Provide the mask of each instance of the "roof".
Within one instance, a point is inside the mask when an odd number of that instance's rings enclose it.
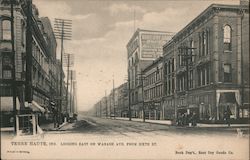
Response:
[[[160,57],[155,60],[142,71],[143,72],[145,72],[151,69],[156,65],[163,61],[163,57]]]
[[[137,28],[137,30],[136,30],[131,38],[127,44],[127,46],[131,43],[136,36],[141,32],[146,32],[157,33],[174,34],[173,32],[161,31],[153,30],[149,30]]]
[[[212,4],[202,12],[195,18],[182,29],[172,37],[173,38],[162,47],[165,47],[166,46],[179,37],[184,32],[195,23],[201,19],[215,8],[226,9],[244,9],[249,10],[248,6],[237,5],[233,5],[219,4]]]

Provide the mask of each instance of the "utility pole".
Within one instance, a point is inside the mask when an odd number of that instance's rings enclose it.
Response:
[[[99,105],[100,112],[100,117],[102,117],[102,101],[101,99],[99,104],[100,106]]]
[[[142,103],[143,117],[143,122],[145,122],[145,113],[144,100],[144,89],[143,78],[144,78],[142,73],[142,69],[141,71],[140,80],[141,80],[142,90]]]
[[[115,90],[114,85],[115,87],[114,80],[114,75],[113,78],[113,106],[114,118],[114,120],[116,116],[115,113]]]
[[[128,111],[129,121],[131,121],[131,105],[130,92],[130,72],[128,72],[128,98],[129,102],[128,107]]]
[[[55,19],[54,31],[55,35],[56,38],[61,40],[61,65],[60,70],[61,68],[60,75],[60,85],[59,92],[60,100],[59,107],[57,107],[58,119],[58,123],[57,125],[58,127],[61,122],[61,118],[62,106],[63,96],[62,92],[63,86],[63,53],[64,47],[63,49],[64,44],[64,40],[71,40],[72,34],[71,32],[72,28],[72,20],[60,19]]]
[[[64,56],[64,61],[66,61],[66,63],[64,63],[64,66],[68,67],[67,68],[67,76],[66,91],[66,105],[67,109],[69,107],[68,102],[68,92],[69,84],[69,80],[70,74],[69,76],[70,69],[69,71],[70,67],[72,67],[74,64],[74,56],[75,55],[66,53]]]
[[[107,103],[107,98],[106,89],[105,92],[105,98],[106,110],[106,119],[108,116],[108,109],[107,106],[108,108]]]
[[[70,79],[71,77],[70,82],[70,102],[69,105],[70,103],[69,109],[70,107],[70,113],[73,113],[72,102],[73,90],[72,92],[73,88],[73,80],[75,80],[75,74],[74,70],[71,70],[70,72],[71,74]]]
[[[188,110],[188,99],[189,83],[189,70],[190,62],[192,62],[192,57],[196,55],[193,55],[193,50],[196,49],[196,48],[184,46],[180,46],[182,47],[178,47],[180,55],[179,53],[179,57],[180,56],[183,58],[185,67],[186,67],[186,98],[187,96],[186,100],[187,108]],[[189,50],[191,50],[191,54],[188,53],[190,53]]]
[[[17,126],[16,122],[17,124],[16,118],[17,114],[16,101],[16,93],[17,95],[16,91],[17,87],[16,86],[16,78],[15,61],[15,50],[14,46],[15,48],[14,35],[14,0],[11,0],[11,40],[12,52],[11,56],[12,54],[12,65],[13,63],[12,70],[12,83],[13,105],[13,119],[14,131],[14,135],[16,135],[17,131]]]

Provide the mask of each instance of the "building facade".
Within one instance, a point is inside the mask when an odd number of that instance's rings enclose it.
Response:
[[[132,117],[141,118],[143,114],[142,109],[142,91],[140,79],[140,76],[143,70],[149,65],[156,59],[162,56],[163,51],[162,50],[162,46],[172,37],[172,33],[166,32],[156,31],[144,30],[138,29],[134,34],[130,40],[127,45],[128,65],[128,81],[130,86],[129,87],[131,107],[131,113]]]
[[[1,82],[0,85],[0,99],[1,111],[7,114],[9,120],[13,115],[13,102],[12,98],[13,94],[12,89],[12,81],[13,75],[12,71],[14,66],[16,79],[13,81],[16,85],[15,91],[17,92],[17,111],[19,112],[27,107],[26,102],[34,104],[47,113],[53,114],[53,110],[58,110],[56,101],[56,97],[58,94],[58,75],[62,70],[59,65],[60,65],[56,59],[56,48],[57,46],[52,27],[48,18],[40,18],[38,10],[33,4],[32,7],[32,12],[28,25],[26,5],[27,1],[23,0],[24,1],[16,1],[14,8],[14,47],[15,53],[12,52],[11,45],[11,19],[10,4],[0,0],[1,5],[0,9],[0,68],[1,72],[0,77]],[[15,54],[15,65],[13,65],[11,54]],[[46,119],[44,113],[42,116]],[[26,100],[28,96],[30,100]],[[27,68],[27,63],[30,64]],[[6,119],[5,122],[10,121]]]
[[[164,119],[163,94],[163,88],[164,90],[163,83],[163,57],[159,57],[161,58],[156,59],[153,63],[143,70],[141,79],[143,82],[142,86],[144,94],[143,95],[144,106],[145,112],[145,117],[146,119],[150,119],[157,120]]]
[[[248,6],[242,5],[223,5],[213,4],[204,11],[173,37],[172,40],[165,44],[163,48],[164,52],[164,77],[165,105],[165,119],[174,119],[179,115],[187,112],[189,114],[196,111],[201,121],[219,121],[224,119],[224,112],[228,107],[232,113],[231,118],[237,120],[249,117],[249,29],[249,10]]]
[[[117,88],[118,92],[118,102],[116,111],[117,113],[115,114],[119,117],[128,117],[128,84],[127,82],[122,84]]]

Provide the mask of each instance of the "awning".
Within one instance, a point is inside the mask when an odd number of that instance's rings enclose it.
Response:
[[[0,109],[1,111],[5,111],[10,112],[8,111],[13,111],[13,97],[0,97]],[[20,104],[18,98],[16,98],[16,103],[17,101],[16,105],[18,110],[20,108]]]
[[[37,103],[38,102],[32,101],[32,106],[33,106],[32,110],[35,111],[41,112],[44,113],[45,111],[46,110]],[[34,109],[33,110],[33,108],[34,108]]]
[[[40,112],[44,113],[45,111],[46,110],[37,103],[38,102],[32,101],[32,105],[28,106],[32,109],[33,112]]]

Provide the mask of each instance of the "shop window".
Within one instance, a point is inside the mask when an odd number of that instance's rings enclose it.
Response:
[[[224,82],[232,82],[232,69],[231,64],[224,64],[224,68],[223,66],[224,72]]]
[[[2,39],[5,40],[11,40],[11,21],[9,20],[3,20],[2,23]]]
[[[231,31],[231,27],[228,25],[227,24],[224,28],[224,35],[223,33],[224,37],[223,39],[224,45],[224,51],[231,51],[232,48],[231,45],[232,47],[231,42],[231,37],[232,39]]]

